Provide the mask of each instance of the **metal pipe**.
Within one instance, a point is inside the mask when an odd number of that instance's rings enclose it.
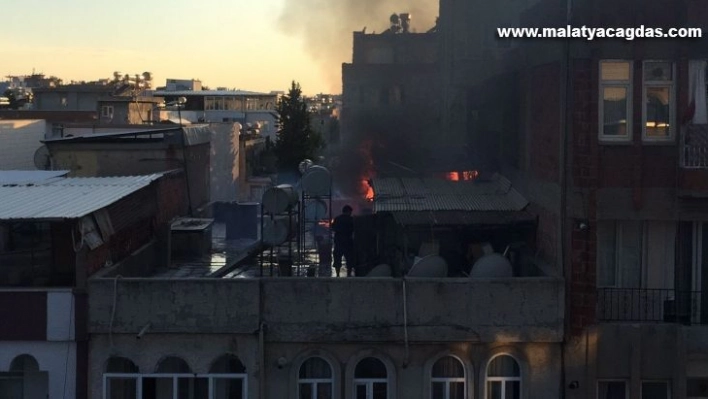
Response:
[[[407,300],[406,279],[405,275],[402,279],[403,299],[403,307],[404,329],[404,340],[405,350],[404,355],[403,368],[406,368],[408,366],[409,358],[409,353],[408,330],[407,307]]]

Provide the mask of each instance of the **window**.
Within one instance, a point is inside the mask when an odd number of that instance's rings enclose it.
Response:
[[[643,139],[647,141],[661,141],[672,140],[674,136],[674,129],[675,125],[674,120],[675,106],[674,83],[674,67],[672,62],[645,61],[643,65],[643,107],[642,111],[643,115]]]
[[[628,392],[628,386],[626,381],[598,381],[598,399],[626,399],[629,397]]]
[[[631,120],[632,115],[631,108],[632,78],[632,61],[600,61],[600,72],[599,115],[600,139],[604,141],[627,141],[631,140],[632,127]]]
[[[312,357],[305,361],[301,366],[299,371],[298,388],[298,399],[332,399],[334,390],[332,367],[327,361],[319,357]]]
[[[185,361],[176,357],[169,357],[160,362],[154,374],[140,374],[137,367],[128,359],[114,357],[109,359],[104,376],[104,399],[115,399],[162,398],[169,399],[196,398],[225,399],[243,399],[247,397],[246,369],[237,357],[232,355],[224,355],[216,360],[212,365],[208,374],[193,374]]]
[[[218,399],[243,399],[247,397],[246,384],[246,368],[236,356],[232,355],[224,355],[216,360],[212,365],[209,371],[212,377],[213,383],[213,395],[209,398]]]
[[[367,357],[358,362],[354,372],[354,377],[355,399],[388,399],[388,382],[386,366],[381,360],[371,357]]]
[[[669,289],[673,287],[673,278],[676,230],[675,222],[649,221],[598,221],[597,226],[597,262],[598,266],[597,279],[597,287]]]
[[[436,361],[433,366],[431,376],[431,395],[432,399],[464,399],[466,396],[465,373],[464,365],[456,358],[452,356],[446,356]]]
[[[121,377],[118,376],[114,377],[106,377],[104,382],[106,393],[103,397],[114,399],[136,399],[138,392],[138,378],[135,376],[129,376]],[[128,359],[117,357],[111,357],[108,362],[106,368],[106,373],[127,374],[137,374],[139,371],[136,365]]]
[[[641,399],[671,399],[670,385],[668,381],[642,381],[641,390]]]
[[[491,360],[487,368],[487,376],[486,399],[520,399],[521,395],[521,376],[519,364],[514,358],[508,355],[500,355]]]
[[[101,117],[104,118],[113,118],[114,114],[114,107],[112,106],[107,106],[103,105],[105,106],[101,106]]]
[[[68,102],[67,97],[63,97],[63,95],[60,99],[60,103],[62,107],[66,107],[68,106]]]
[[[0,372],[0,398],[23,399],[43,398],[48,396],[48,373],[40,370],[38,362],[32,356],[24,354],[16,357],[11,361],[9,372]]]

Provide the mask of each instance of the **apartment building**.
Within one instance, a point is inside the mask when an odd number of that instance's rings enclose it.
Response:
[[[479,66],[485,79],[463,88],[467,113],[464,130],[497,156],[500,168],[529,200],[539,216],[539,251],[562,272],[566,280],[567,335],[564,350],[564,393],[566,398],[708,398],[704,301],[704,227],[708,214],[703,153],[705,144],[705,64],[708,48],[704,39],[575,39],[569,40],[495,39],[470,51],[493,55],[487,67]],[[646,27],[661,28],[706,27],[706,9],[697,1],[619,1],[587,0],[563,3],[543,1],[516,8],[519,26],[530,27]],[[486,28],[494,36],[496,26]]]

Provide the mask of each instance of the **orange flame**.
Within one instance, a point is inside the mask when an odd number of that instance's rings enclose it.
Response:
[[[370,184],[369,185],[368,179],[362,179],[361,181],[360,188],[363,193],[365,193],[364,196],[367,201],[373,201],[374,197],[374,193],[373,189]]]
[[[475,170],[469,171],[453,171],[445,173],[445,179],[451,181],[473,181],[479,176],[479,172]]]
[[[373,142],[370,140],[365,140],[360,147],[360,152],[364,159],[364,176],[360,177],[359,191],[369,203],[374,200],[374,192],[372,187],[369,183],[370,179],[375,176],[374,161],[373,163],[372,150]]]

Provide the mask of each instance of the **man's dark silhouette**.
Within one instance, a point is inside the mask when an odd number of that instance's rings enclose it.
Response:
[[[352,215],[352,207],[346,204],[342,209],[342,214],[335,218],[332,225],[332,229],[334,232],[334,267],[336,271],[336,275],[339,276],[342,263],[342,257],[346,259],[347,275],[351,276],[354,266],[354,243],[353,239],[354,225],[354,221]]]

